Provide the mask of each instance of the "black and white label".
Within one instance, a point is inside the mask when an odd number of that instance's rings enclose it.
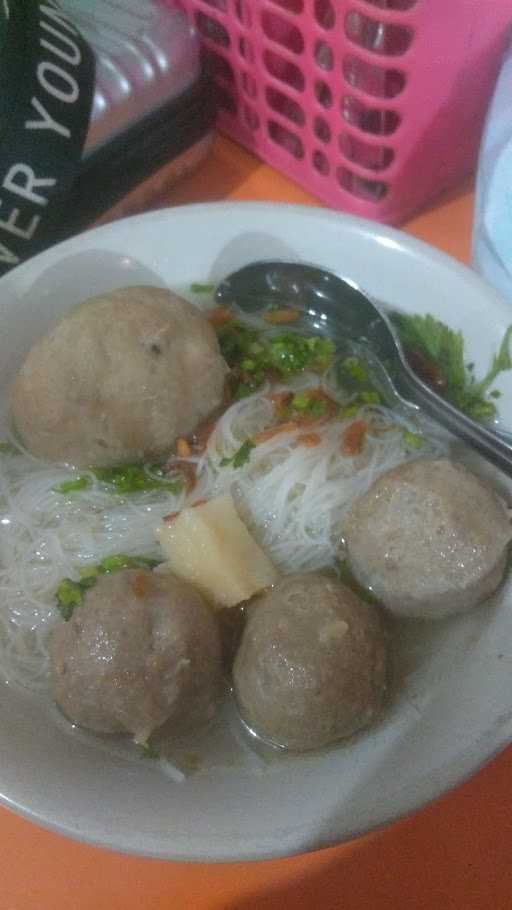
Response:
[[[66,195],[73,184],[88,128],[94,88],[94,55],[76,27],[53,0],[2,0],[8,15],[8,39],[15,47],[15,54],[10,57],[18,62],[2,75],[0,90],[10,93],[13,100],[9,120],[0,131],[0,275],[53,243],[58,236],[60,220],[66,217]]]

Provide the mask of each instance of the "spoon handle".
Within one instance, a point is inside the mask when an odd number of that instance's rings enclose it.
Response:
[[[418,404],[423,411],[448,430],[461,438],[470,446],[481,454],[505,473],[508,477],[512,477],[512,445],[492,430],[475,422],[431,390],[410,369],[405,368],[401,373],[398,385],[401,394]]]

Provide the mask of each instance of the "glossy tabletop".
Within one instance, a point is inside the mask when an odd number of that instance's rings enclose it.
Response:
[[[429,807],[383,831],[351,843],[312,854],[272,862],[219,865],[191,865],[143,859],[113,853],[76,843],[42,829],[0,808],[0,910],[224,910],[410,910],[512,910],[512,749],[508,749],[468,782]],[[158,203],[172,205],[220,199],[269,200],[318,205],[307,193],[226,139],[217,139],[211,154],[200,169],[169,191]],[[473,202],[469,184],[439,199],[405,226],[407,231],[466,262],[469,258]]]

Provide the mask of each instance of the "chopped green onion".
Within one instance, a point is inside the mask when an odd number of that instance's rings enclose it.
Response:
[[[150,476],[155,475],[159,478],[166,476],[163,466],[159,463],[150,463],[145,466],[146,471]]]
[[[231,465],[233,468],[237,469],[241,467],[249,461],[251,451],[255,448],[255,444],[251,439],[247,439],[240,447],[234,455],[230,457],[225,457],[221,459],[220,465],[223,467]]]
[[[64,494],[75,492],[85,489],[91,486],[92,482],[91,478],[85,474],[75,479],[63,482],[62,484],[52,488],[52,491],[57,493]]]
[[[251,347],[258,339],[258,334],[255,330],[250,329],[236,321],[231,322],[219,328],[217,332],[217,336],[221,352],[228,365],[232,368],[239,366],[240,362],[246,357],[252,355]]]
[[[94,586],[101,575],[114,573],[126,568],[148,568],[152,569],[158,565],[160,561],[142,556],[131,556],[124,554],[115,554],[105,558],[97,565],[81,567],[79,571],[81,577],[78,582],[66,577],[60,582],[56,592],[57,606],[61,614],[66,621],[70,619],[75,608],[82,605],[85,591]]]
[[[381,403],[381,396],[377,391],[372,389],[373,390],[365,390],[361,391],[358,395],[358,400],[363,404],[372,405],[376,405]]]
[[[147,741],[141,744],[141,748],[142,752],[141,757],[145,759],[153,760],[157,760],[160,758],[160,754],[154,745]]]
[[[327,402],[323,399],[311,399],[309,407],[309,411],[313,417],[321,417],[325,415],[327,411]]]
[[[82,582],[89,581],[91,586],[94,584],[98,576],[98,575],[102,574],[102,569],[100,565],[95,565],[91,566],[84,566],[79,569]]]
[[[141,556],[131,556],[124,554],[116,554],[105,558],[101,561],[98,568],[100,572],[109,573],[116,572],[125,568],[154,568],[159,564],[158,560],[153,559]]]
[[[359,405],[355,403],[350,404],[339,408],[337,416],[342,419],[346,419],[354,417],[358,413],[359,409]]]
[[[66,621],[70,619],[75,608],[81,605],[83,601],[84,590],[87,586],[80,582],[76,582],[68,578],[64,578],[60,583],[56,592],[57,606],[61,614]]]
[[[9,442],[0,442],[0,454],[15,456],[20,454],[19,450],[13,444]]]
[[[258,389],[268,377],[275,378],[276,373],[280,379],[308,370],[322,374],[331,364],[335,348],[333,341],[322,337],[305,336],[290,331],[272,335],[249,328],[238,321],[234,320],[218,329],[217,335],[222,355],[241,383],[243,388],[238,393],[235,387],[235,400]]]
[[[309,370],[320,373],[324,372],[330,366],[335,349],[334,343],[329,339],[314,336],[308,337],[291,332],[287,332],[271,337],[267,343],[268,349],[267,354],[269,362],[269,367],[277,370],[284,376]]]
[[[252,390],[247,383],[238,383],[234,390],[233,397],[235,401],[237,401],[252,394]]]
[[[251,439],[247,439],[242,445],[234,456],[233,459],[233,468],[239,468],[241,467],[250,460],[250,454],[251,450],[255,448],[255,444]]]
[[[86,589],[90,587],[93,587],[97,580],[97,575],[95,575],[91,574],[87,574],[81,577],[80,583],[83,588]]]
[[[311,401],[310,397],[304,393],[301,393],[294,395],[291,404],[292,408],[300,411],[304,411],[308,409],[310,405]]]
[[[153,490],[166,490],[175,494],[181,491],[182,485],[181,480],[173,480],[167,479],[162,467],[157,465],[126,464],[110,468],[94,468],[93,472],[99,481],[111,487],[114,494],[120,495]]]
[[[348,357],[341,363],[341,368],[352,380],[363,383],[368,382],[369,377],[367,368],[358,357]]]
[[[326,413],[328,408],[327,401],[321,398],[316,398],[307,392],[295,394],[291,402],[291,410],[296,410],[305,414],[308,414],[314,417],[323,417]]]
[[[403,440],[406,447],[412,449],[420,449],[423,445],[423,439],[420,435],[408,430],[403,430]]]
[[[110,492],[119,495],[123,495],[154,490],[166,490],[174,494],[180,493],[182,486],[182,479],[170,479],[161,464],[154,464],[125,464],[109,468],[91,468],[91,473],[102,483],[111,488]],[[92,483],[90,476],[82,475],[77,478],[67,481],[53,488],[53,491],[62,494],[74,493],[90,487]]]
[[[212,293],[215,289],[215,284],[194,282],[190,286],[190,291],[193,293],[198,293],[205,294]]]

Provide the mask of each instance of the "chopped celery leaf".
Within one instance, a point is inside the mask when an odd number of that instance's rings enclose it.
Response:
[[[393,313],[391,318],[406,352],[416,349],[420,351],[438,371],[445,384],[443,395],[463,412],[476,421],[488,421],[496,416],[497,410],[494,401],[489,399],[499,397],[490,388],[500,373],[512,368],[512,358],[510,352],[510,343],[512,332],[512,324],[506,331],[498,351],[487,374],[480,381],[475,377],[472,364],[466,364],[464,358],[464,339],[461,332],[452,330],[442,322],[429,315],[424,316]]]

